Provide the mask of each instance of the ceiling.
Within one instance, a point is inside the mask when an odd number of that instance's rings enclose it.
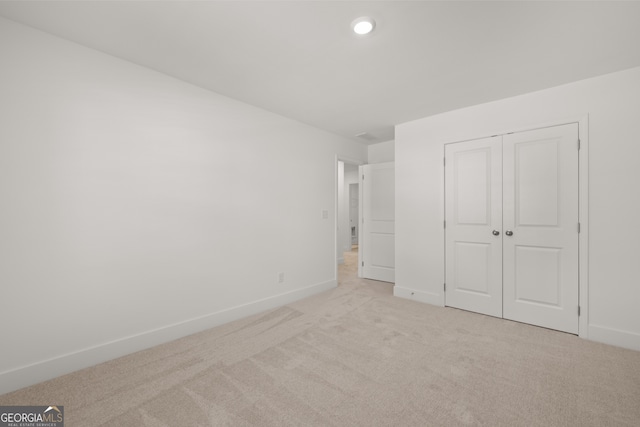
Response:
[[[633,67],[640,66],[640,1],[532,2],[333,1],[0,1],[0,15],[259,107],[368,144],[394,139],[394,125],[415,119]],[[377,23],[374,33],[364,37],[352,34],[349,23],[361,16],[372,16]],[[369,139],[354,137],[365,131]]]

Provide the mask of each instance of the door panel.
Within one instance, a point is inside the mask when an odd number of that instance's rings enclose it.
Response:
[[[490,273],[491,245],[484,243],[460,242],[454,242],[455,248],[454,247],[455,272],[455,289],[460,292],[467,292],[479,294],[490,297],[490,286],[491,277]]]
[[[489,207],[491,206],[490,170],[491,166],[491,146],[467,151],[457,151],[454,155],[454,186],[455,204],[454,208],[455,216],[455,223],[459,225],[489,225],[491,214]]]
[[[496,137],[454,144],[445,145],[446,239],[446,252],[445,263],[447,291],[445,305],[499,317],[502,317],[502,241],[500,237],[493,234],[493,230],[500,231],[502,224],[502,198],[501,137]]]
[[[573,333],[578,333],[578,152],[577,144],[578,134],[577,123],[506,135],[503,139],[503,181],[504,225],[503,251],[504,267],[503,314],[504,318]]]
[[[515,193],[516,201],[516,223],[525,226],[558,226],[558,149],[557,140],[552,139],[519,143],[514,146],[515,153],[516,189]]]
[[[395,264],[394,235],[390,233],[371,232],[370,265],[376,267],[381,268],[394,269]]]
[[[360,167],[360,173],[363,178],[361,187],[362,195],[362,215],[363,221],[362,236],[362,277],[389,282],[395,282],[395,176],[394,163],[383,163],[381,164],[366,165]]]
[[[561,261],[560,258],[561,250],[557,248],[543,248],[537,247],[515,246],[515,282],[514,297],[516,301],[526,303],[547,305],[553,307],[559,307],[561,304],[561,291],[559,274]]]

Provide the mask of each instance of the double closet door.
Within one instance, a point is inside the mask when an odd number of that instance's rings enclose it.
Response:
[[[578,200],[578,124],[569,124],[445,145],[445,270],[446,280],[445,305],[576,334],[578,330],[578,247],[579,243]]]

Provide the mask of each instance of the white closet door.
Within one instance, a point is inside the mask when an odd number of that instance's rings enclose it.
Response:
[[[394,162],[360,166],[360,171],[362,179],[361,183],[362,197],[362,216],[363,220],[361,253],[362,263],[362,277],[389,282],[395,282],[395,177]]]
[[[504,269],[503,318],[514,320],[572,333],[578,333],[578,124],[570,124],[507,135],[503,139],[503,205],[504,230],[503,245]]]
[[[502,225],[502,159],[501,136],[460,143],[445,145],[445,212],[446,224],[445,233],[446,305],[502,318],[502,236],[500,232]]]

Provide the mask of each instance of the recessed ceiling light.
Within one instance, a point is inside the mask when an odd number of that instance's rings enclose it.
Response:
[[[355,33],[359,35],[365,35],[371,33],[375,27],[375,22],[372,18],[368,17],[360,17],[352,22],[352,28]]]

